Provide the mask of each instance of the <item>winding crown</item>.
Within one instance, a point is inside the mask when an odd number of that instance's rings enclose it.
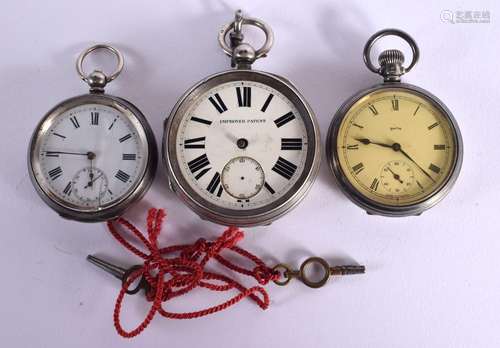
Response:
[[[379,64],[382,66],[389,64],[398,64],[402,65],[403,64],[405,60],[404,55],[401,51],[394,49],[384,50],[379,56],[378,59]]]
[[[380,66],[380,72],[384,77],[385,81],[399,81],[401,75],[405,74],[405,68],[402,66],[405,60],[403,52],[395,49],[384,50],[379,56],[378,59]]]

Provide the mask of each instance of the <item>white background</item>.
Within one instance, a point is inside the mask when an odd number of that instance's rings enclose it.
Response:
[[[3,267],[0,289],[0,343],[5,347],[113,347],[118,346],[223,347],[496,347],[500,346],[500,238],[498,226],[499,162],[499,23],[500,7],[493,1],[371,1],[218,1],[214,0],[150,1],[115,0],[59,1],[2,1],[0,41],[0,103],[1,107],[0,168],[1,215],[0,258]],[[63,99],[87,92],[74,71],[74,60],[82,50],[97,42],[109,42],[123,51],[127,63],[124,72],[106,91],[129,99],[146,113],[159,141],[162,135],[162,121],[182,93],[202,77],[228,68],[229,62],[215,40],[219,28],[232,19],[234,10],[239,7],[273,26],[276,42],[268,57],[255,63],[255,68],[286,76],[296,84],[314,108],[324,137],[335,109],[352,94],[381,80],[365,68],[361,54],[364,43],[373,32],[386,27],[398,27],[413,35],[421,48],[421,61],[403,80],[426,88],[441,98],[453,111],[463,133],[465,149],[463,170],[454,189],[442,203],[419,217],[393,219],[369,216],[348,201],[335,185],[324,157],[321,172],[309,195],[298,208],[268,227],[247,229],[242,246],[263,257],[271,265],[280,260],[295,265],[314,254],[334,262],[358,262],[367,265],[367,274],[336,279],[320,290],[310,290],[297,281],[285,288],[268,285],[272,303],[266,312],[247,300],[222,313],[196,320],[178,321],[157,317],[143,334],[129,342],[115,334],[112,315],[119,282],[85,262],[86,255],[93,252],[127,266],[139,261],[114,241],[102,224],[84,224],[65,221],[52,212],[36,194],[27,175],[26,158],[27,145],[33,129],[45,112]],[[192,242],[200,236],[210,238],[219,234],[223,228],[200,220],[167,189],[164,171],[160,165],[156,181],[143,201],[128,212],[127,217],[143,228],[147,207],[166,207],[169,217],[162,235],[162,245]],[[491,24],[449,24],[439,19],[442,10],[489,10]],[[175,311],[193,310],[224,299],[198,290],[165,308]],[[125,327],[141,321],[149,306],[138,296],[126,299]],[[108,56],[101,56],[99,62],[108,62]]]

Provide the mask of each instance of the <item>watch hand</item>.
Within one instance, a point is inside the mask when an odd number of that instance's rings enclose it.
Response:
[[[393,175],[394,179],[398,181],[402,184],[403,184],[403,181],[401,180],[399,175],[395,173],[388,167],[387,168]]]
[[[435,183],[435,180],[419,165],[404,151],[399,143],[393,143],[392,145],[388,144],[373,142],[368,139],[364,138],[360,138],[362,139],[354,139],[366,145],[370,144],[374,144],[385,147],[392,148],[395,152],[400,152],[418,167],[431,181]]]
[[[93,172],[93,161],[95,158],[95,154],[92,152],[88,152],[87,155],[87,157],[90,161],[89,179],[89,182],[87,186],[92,186],[93,182],[94,175]]]
[[[59,154],[76,155],[87,156],[88,158],[88,153],[69,152],[61,151],[45,151],[46,155],[55,154]]]
[[[224,132],[224,136],[232,142],[236,143],[237,139],[238,138],[231,133],[226,131]]]
[[[83,188],[89,188],[87,187],[92,186],[93,183],[103,176],[103,173],[98,176],[92,179],[91,182],[90,182]]]
[[[400,152],[412,162],[434,183],[437,182],[418,164],[402,149],[400,145],[396,143],[398,146],[398,148],[399,152]]]
[[[393,148],[393,146],[389,144],[374,142],[366,138],[359,138],[361,139],[356,138],[354,139],[366,145],[373,144],[378,145],[383,147],[392,148]]]

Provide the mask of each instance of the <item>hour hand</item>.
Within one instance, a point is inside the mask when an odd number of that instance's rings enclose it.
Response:
[[[388,144],[382,143],[374,142],[366,138],[355,138],[355,140],[360,142],[365,145],[373,144],[376,145],[383,146],[381,147],[393,148],[393,146],[392,144]]]

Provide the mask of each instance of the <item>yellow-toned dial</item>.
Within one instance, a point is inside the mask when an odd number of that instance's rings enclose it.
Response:
[[[454,129],[448,118],[426,97],[416,92],[399,88],[388,88],[367,94],[356,102],[347,112],[340,125],[337,138],[337,153],[340,167],[344,175],[353,187],[366,198],[385,205],[396,206],[412,205],[423,201],[442,187],[449,177],[453,169],[457,150]]]

